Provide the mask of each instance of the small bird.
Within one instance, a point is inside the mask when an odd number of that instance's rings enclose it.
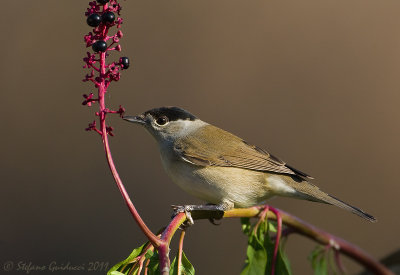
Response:
[[[180,187],[188,193],[211,204],[205,205],[194,205],[184,209],[195,210],[217,210],[224,211],[234,208],[241,208],[259,205],[274,196],[280,196],[296,198],[338,206],[372,222],[377,221],[373,216],[322,191],[309,181],[313,177],[292,167],[266,151],[248,143],[231,133],[205,122],[183,109],[176,107],[160,107],[145,112],[138,116],[123,116],[124,120],[142,125],[155,139],[159,146],[162,163],[169,177]]]

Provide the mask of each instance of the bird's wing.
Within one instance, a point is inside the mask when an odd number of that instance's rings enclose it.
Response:
[[[249,144],[235,135],[220,129],[206,129],[211,127],[216,128],[215,126],[207,125],[200,129],[194,134],[190,135],[190,138],[184,137],[176,141],[174,148],[175,152],[184,160],[195,165],[204,166],[211,166],[234,167],[265,172],[272,172],[300,176],[304,178],[312,178],[309,175],[291,167],[281,160],[275,157],[266,151],[255,146]],[[205,133],[210,132],[218,133],[214,139],[210,140]]]

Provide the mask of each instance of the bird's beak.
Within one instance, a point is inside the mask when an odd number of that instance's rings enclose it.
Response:
[[[145,124],[145,121],[143,116],[124,116],[123,119],[130,122],[140,124]]]

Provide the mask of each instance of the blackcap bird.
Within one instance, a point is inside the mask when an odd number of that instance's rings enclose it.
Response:
[[[192,206],[184,209],[195,210],[226,210],[254,206],[262,203],[274,196],[290,197],[334,205],[358,215],[372,222],[377,221],[374,217],[358,208],[350,205],[322,191],[309,181],[313,177],[292,167],[266,151],[248,143],[236,136],[201,120],[187,111],[177,107],[162,107],[147,111],[138,116],[123,116],[125,120],[142,125],[157,141],[161,155],[162,163],[169,177],[186,192],[213,205]]]

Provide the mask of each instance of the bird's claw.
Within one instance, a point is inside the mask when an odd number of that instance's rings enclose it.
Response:
[[[173,210],[174,210],[172,218],[173,218],[180,213],[185,213],[186,217],[186,221],[182,224],[184,229],[194,224],[194,221],[191,215],[192,207],[188,205],[180,206],[176,205],[172,205]]]
[[[216,219],[212,218],[207,219],[211,222],[209,223],[213,223],[212,224],[217,226],[221,224],[220,223],[216,223]]]

